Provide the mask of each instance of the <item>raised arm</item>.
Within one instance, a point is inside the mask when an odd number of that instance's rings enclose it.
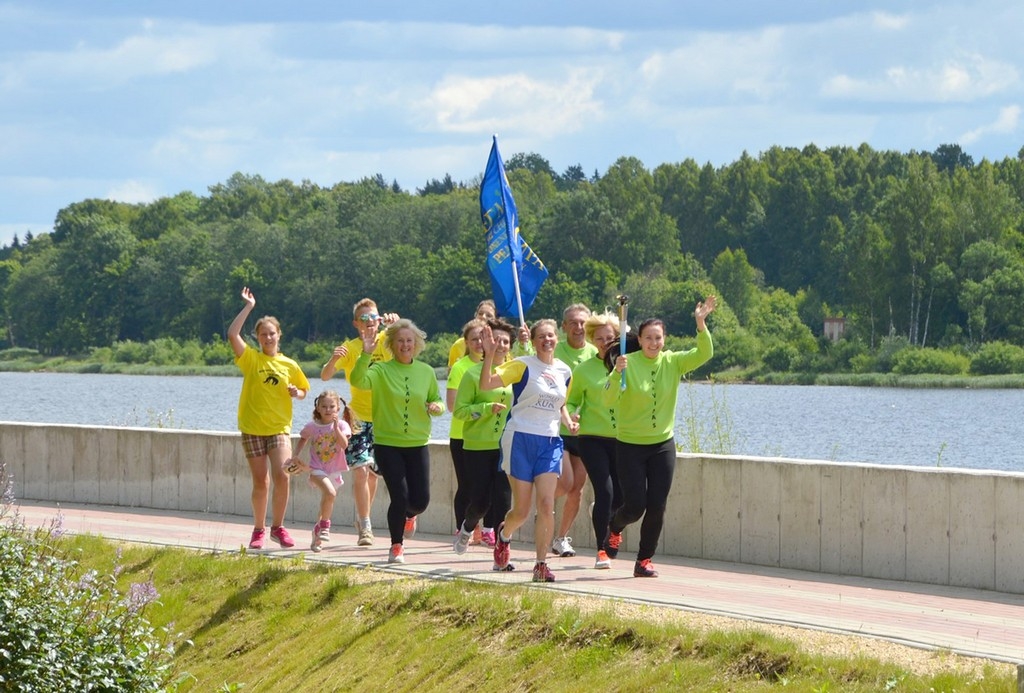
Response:
[[[337,363],[348,355],[348,351],[346,346],[343,344],[335,347],[329,360],[323,367],[320,376],[322,380],[326,381],[331,379],[337,373]]]
[[[490,390],[499,388],[504,386],[504,383],[500,377],[492,372],[496,347],[496,343],[490,326],[483,326],[481,333],[484,354],[480,378],[480,390]]]
[[[245,352],[246,344],[244,340],[241,336],[241,331],[247,318],[254,308],[256,303],[255,298],[251,290],[247,287],[242,287],[241,296],[245,304],[230,324],[228,330],[228,339],[237,358]]]

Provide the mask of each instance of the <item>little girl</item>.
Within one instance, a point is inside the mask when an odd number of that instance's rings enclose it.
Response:
[[[312,531],[311,551],[320,553],[323,543],[330,540],[331,517],[336,496],[336,487],[344,484],[341,473],[348,470],[345,453],[354,427],[358,428],[354,414],[346,402],[334,390],[326,390],[314,399],[314,420],[306,424],[300,432],[300,439],[286,469],[293,474],[308,471],[310,483],[321,491],[321,500],[318,519]],[[309,464],[305,464],[298,458],[307,441],[310,443]]]

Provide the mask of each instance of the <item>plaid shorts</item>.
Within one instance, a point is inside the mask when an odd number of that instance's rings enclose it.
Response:
[[[286,434],[280,434],[264,436],[242,433],[241,436],[244,453],[246,458],[250,459],[267,456],[271,449],[282,447],[290,447],[290,437]]]

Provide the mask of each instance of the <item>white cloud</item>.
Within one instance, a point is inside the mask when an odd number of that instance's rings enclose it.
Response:
[[[159,194],[153,185],[136,180],[127,180],[118,183],[109,189],[105,196],[109,200],[131,204],[146,203],[150,202],[158,198]]]
[[[882,11],[879,11],[870,13],[870,18],[873,26],[881,30],[890,31],[899,31],[905,29],[909,25],[910,21],[906,15],[898,15]]]
[[[22,88],[32,89],[39,85],[80,90],[103,89],[144,78],[157,78],[209,68],[219,63],[229,65],[245,59],[251,66],[268,63],[263,45],[270,35],[268,28],[250,24],[233,27],[200,27],[189,25],[155,23],[149,20],[138,23],[143,33],[127,35],[109,46],[99,45],[97,41],[81,40],[63,50],[35,50],[23,52],[1,64],[2,85],[5,89]]]
[[[858,78],[845,74],[836,75],[825,82],[820,94],[827,98],[874,101],[940,103],[949,102],[967,102],[999,94],[1019,86],[1020,76],[1015,66],[1004,61],[975,54],[946,60],[932,65],[892,65],[873,77]]]
[[[1011,105],[1001,109],[997,118],[994,122],[971,130],[961,135],[959,139],[961,144],[972,144],[991,134],[1002,135],[1014,134],[1019,128],[1022,108],[1018,105]]]
[[[676,37],[682,44],[672,48],[651,53],[639,66],[639,74],[646,97],[653,102],[676,102],[682,95],[710,95],[720,103],[740,96],[758,99],[769,98],[780,91],[784,80],[781,59],[790,36],[785,29],[772,27],[760,31],[736,33],[709,33]]]
[[[593,96],[599,80],[598,74],[583,70],[573,70],[562,82],[554,79],[544,80],[521,73],[482,78],[466,77],[447,77],[439,83],[422,105],[428,116],[430,126],[442,132],[481,134],[512,131],[532,134],[548,138],[575,131],[602,117],[603,107]]]

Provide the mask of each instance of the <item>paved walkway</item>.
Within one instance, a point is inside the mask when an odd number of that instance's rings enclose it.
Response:
[[[957,653],[1015,663],[1024,661],[1024,595],[864,578],[848,577],[683,558],[655,557],[659,579],[632,578],[632,555],[616,561],[612,570],[594,571],[591,551],[572,558],[552,558],[550,564],[558,580],[542,587],[582,595],[588,594],[764,622],[885,639],[917,647],[947,649]],[[335,528],[332,540],[319,555],[308,552],[309,525],[290,528],[298,543],[294,549],[265,551],[276,556],[305,555],[308,560],[344,565],[371,565],[379,569],[429,577],[450,577],[508,583],[529,582],[533,546],[513,542],[512,560],[520,569],[511,573],[491,573],[492,557],[487,547],[472,547],[463,557],[453,554],[450,537],[418,534],[406,543],[406,565],[387,564],[388,543],[380,527],[374,547],[356,547],[353,528]],[[246,517],[71,504],[61,504],[62,526],[68,532],[98,534],[110,539],[231,552],[246,544],[252,526]],[[30,526],[47,524],[59,515],[57,505],[23,500],[18,511]]]

